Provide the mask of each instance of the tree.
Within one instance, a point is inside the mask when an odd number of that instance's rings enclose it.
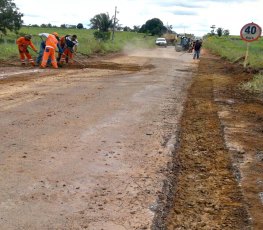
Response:
[[[230,31],[227,29],[223,31],[223,35],[225,36],[229,36],[230,35]]]
[[[221,37],[223,33],[223,29],[220,27],[218,28],[217,28],[216,32],[217,30],[217,34],[220,38]]]
[[[135,32],[139,32],[140,28],[140,26],[138,26],[134,25],[133,28],[133,30],[131,31]]]
[[[124,28],[123,26],[123,31],[128,31],[129,32],[133,30],[129,27],[127,26],[126,26]]]
[[[0,31],[4,34],[8,33],[7,32],[7,29],[11,31],[15,31],[17,34],[17,32],[21,27],[23,23],[22,16],[23,18],[23,14],[19,12],[19,10],[13,2],[13,0],[0,0]]]
[[[90,20],[91,29],[97,29],[101,32],[108,32],[111,27],[112,29],[113,25],[113,18],[110,18],[108,13],[101,13],[96,15],[91,19]]]
[[[214,31],[216,27],[217,26],[213,25],[209,28],[213,29],[211,31],[211,35],[215,35],[215,32]]]
[[[40,27],[43,28],[47,28],[47,24],[41,24]]]
[[[140,28],[139,32],[145,33],[149,33],[154,36],[154,35],[158,35],[159,36],[167,31],[167,29],[163,24],[163,23],[160,19],[156,18],[154,18],[149,20]]]
[[[82,23],[78,23],[77,26],[78,29],[83,29],[84,27]]]

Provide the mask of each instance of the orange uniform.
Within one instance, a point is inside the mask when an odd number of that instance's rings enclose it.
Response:
[[[60,38],[60,45],[62,49],[64,48],[65,44],[65,37],[67,36],[64,36]]]
[[[64,50],[65,44],[65,36],[61,37],[60,38],[59,43],[62,50]],[[58,55],[57,61],[59,62],[61,58],[62,54],[60,52]]]
[[[54,68],[58,68],[58,67],[55,54],[56,49],[58,44],[58,40],[57,37],[59,36],[54,36],[58,34],[53,33],[48,35],[46,41],[46,45],[41,65],[42,68],[45,68],[47,64],[49,57],[51,58],[51,63]]]
[[[19,55],[20,53],[20,58],[22,65],[25,65],[25,56],[27,57],[28,61],[29,62],[33,65],[34,65],[34,61],[27,48],[28,48],[29,45],[36,53],[37,51],[37,50],[30,39],[31,39],[31,36],[28,37],[30,37],[29,39],[26,35],[25,37],[21,37],[17,39],[16,44],[18,45]]]

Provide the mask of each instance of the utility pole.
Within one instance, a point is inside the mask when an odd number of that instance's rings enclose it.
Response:
[[[113,42],[114,38],[115,28],[116,18],[117,8],[115,5],[115,11],[114,20],[113,27],[112,40]]]

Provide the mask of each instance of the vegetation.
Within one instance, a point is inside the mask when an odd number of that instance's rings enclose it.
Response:
[[[106,41],[100,41],[95,39],[93,34],[96,30],[86,29],[77,29],[49,28],[33,27],[29,27],[23,26],[21,29],[19,34],[16,34],[13,32],[8,31],[7,35],[2,37],[0,40],[0,59],[7,59],[11,57],[18,57],[17,45],[15,43],[16,39],[21,36],[27,34],[32,34],[32,41],[37,49],[40,45],[42,39],[37,35],[44,32],[48,33],[57,32],[59,36],[63,36],[67,34],[76,34],[78,37],[79,45],[78,52],[89,56],[95,53],[106,54],[112,52],[118,52],[127,46],[134,45],[137,47],[143,47],[145,48],[150,47],[154,47],[155,45],[154,41],[156,37],[146,36],[144,34],[131,32],[115,31],[115,35],[114,42],[110,40]],[[36,57],[37,53],[36,55],[33,51],[31,53]]]
[[[208,49],[213,53],[222,57],[234,63],[240,63],[241,68],[243,68],[243,64],[246,51],[247,47],[247,43],[238,36],[224,36],[220,37],[216,36],[209,36],[204,39],[204,47]],[[248,62],[247,66],[254,69],[263,69],[263,39],[258,39],[260,40],[249,43],[249,49]],[[246,90],[259,92],[263,92],[263,74],[257,74],[250,83],[248,82],[242,85],[242,88]]]
[[[97,29],[101,31],[102,32],[108,32],[110,28],[114,27],[113,26],[113,19],[109,17],[109,14],[107,13],[101,13],[96,15],[92,18],[90,20],[91,29]]]
[[[247,47],[247,43],[244,41],[238,36],[224,36],[220,37],[214,36],[209,36],[204,39],[204,47],[208,49],[214,53],[215,54],[219,55],[228,60],[232,62],[237,62],[237,60],[241,60],[241,61],[245,60],[241,57],[244,57],[246,52]],[[248,66],[254,68],[259,69],[263,68],[263,40],[259,39],[258,41],[251,42],[249,47]]]
[[[23,14],[19,12],[19,10],[13,2],[12,0],[1,0],[0,3],[0,32],[3,32],[1,33],[6,34],[8,30],[17,32],[21,27],[23,22],[22,20]]]
[[[215,36],[217,33],[217,36],[221,37],[222,35],[226,36],[230,35],[230,31],[228,29],[224,29],[220,27],[217,28],[217,30],[215,25],[213,25],[209,28],[211,28],[211,32],[207,34],[209,35],[207,36]],[[216,32],[215,34],[215,30],[216,28]]]
[[[152,35],[153,36],[157,35],[158,37],[166,32],[167,32],[167,28],[163,25],[163,23],[160,19],[156,18],[152,18],[154,19],[149,20],[140,28],[139,32],[144,33],[148,33]]]
[[[94,32],[94,36],[97,40],[101,40],[105,41],[110,39],[110,34],[109,30],[110,28],[114,28],[115,25],[114,24],[115,22],[113,18],[110,18],[108,13],[103,13],[95,15],[92,19],[90,19],[91,30],[92,29],[98,30]]]
[[[243,84],[242,87],[243,89],[253,92],[258,92],[263,93],[263,74],[257,74],[257,76],[256,74],[252,80],[248,82]]]

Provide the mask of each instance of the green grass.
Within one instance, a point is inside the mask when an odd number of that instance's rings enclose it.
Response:
[[[22,35],[27,34],[32,34],[32,41],[38,50],[41,42],[41,38],[37,35],[40,33],[47,33],[58,32],[59,36],[63,36],[67,34],[77,34],[79,43],[78,51],[85,54],[90,55],[96,53],[105,54],[113,52],[118,52],[125,48],[126,44],[131,44],[136,45],[136,47],[148,48],[156,46],[154,42],[155,38],[156,37],[146,36],[143,34],[131,32],[125,32],[117,31],[115,32],[114,41],[110,40],[105,42],[96,41],[93,35],[94,30],[84,29],[74,29],[52,28],[26,27],[22,27],[18,35],[10,32],[5,36],[3,34],[0,43],[0,59],[5,60],[12,57],[18,56],[17,44],[15,44],[15,40]],[[36,58],[36,54],[32,50],[31,54]]]
[[[263,74],[258,74],[253,77],[253,80],[250,81],[241,85],[242,88],[251,92],[256,92],[263,93]]]
[[[245,56],[247,47],[247,43],[244,41],[239,38],[241,37],[235,36],[222,37],[212,36],[214,37],[209,37],[204,40],[204,47],[210,50],[211,52],[221,56],[222,57],[232,62],[243,56]],[[253,68],[258,69],[263,69],[263,39],[259,39],[258,41],[250,42],[249,48],[248,65]]]
[[[212,36],[214,37],[209,37],[204,40],[204,47],[208,49],[213,53],[219,55],[224,58],[232,62],[234,62],[239,59],[241,60],[240,63],[243,64],[244,60],[239,58],[246,55],[247,43],[237,36],[220,37]],[[249,45],[248,66],[255,69],[263,69],[263,38],[258,40],[250,43]],[[246,83],[242,84],[241,88],[248,91],[253,92],[263,92],[263,75],[257,73],[251,81]],[[244,67],[241,64],[240,69]]]

